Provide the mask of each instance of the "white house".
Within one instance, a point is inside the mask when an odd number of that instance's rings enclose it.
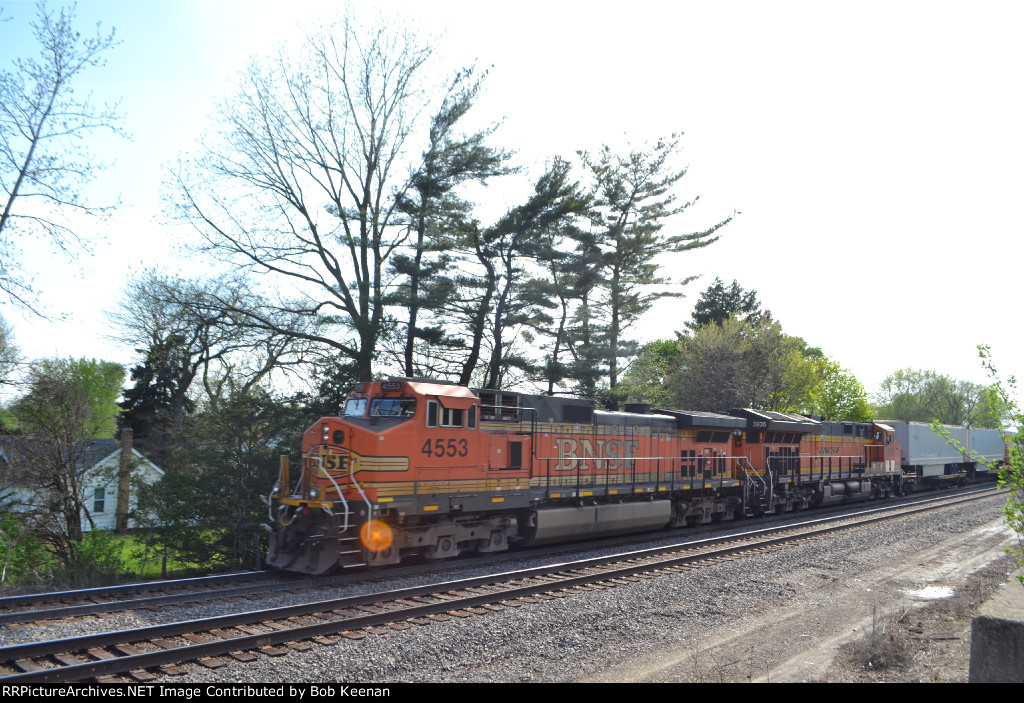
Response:
[[[116,515],[118,492],[118,475],[121,458],[121,448],[118,444],[113,451],[95,463],[93,467],[86,474],[86,487],[87,506],[96,529],[113,530],[116,525]],[[132,476],[133,482],[141,481],[147,484],[155,483],[166,473],[136,450],[132,448]],[[137,495],[133,492],[129,495],[130,503],[129,512],[134,511],[137,505]],[[83,517],[82,526],[83,532],[91,529],[87,519]],[[129,519],[128,528],[134,527],[134,521]]]
[[[110,530],[115,529],[118,498],[118,479],[122,449],[119,441],[112,439],[93,439],[84,455],[92,465],[84,468],[82,475],[83,495],[93,523],[97,529]],[[39,504],[39,495],[28,483],[30,479],[23,476],[19,479],[16,461],[18,438],[0,436],[0,470],[4,475],[0,498],[11,510],[22,511]],[[141,482],[152,484],[159,480],[165,472],[135,449],[132,449],[131,476],[133,485]],[[130,489],[129,500],[129,512],[137,508],[137,494]],[[87,517],[82,515],[82,531],[93,529]],[[134,521],[129,520],[128,527],[134,526]]]

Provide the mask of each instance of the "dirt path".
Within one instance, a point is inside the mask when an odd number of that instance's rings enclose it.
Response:
[[[786,573],[783,584],[792,590],[792,598],[780,607],[776,605],[732,623],[706,637],[691,640],[689,648],[658,652],[641,664],[611,665],[593,681],[752,681],[756,682],[965,680],[969,649],[970,611],[979,604],[985,593],[1005,582],[1008,564],[1003,549],[1012,537],[1000,519],[952,536],[933,546],[901,555],[897,560],[887,558],[885,545],[850,560],[872,565],[837,578],[823,569],[808,568]],[[950,593],[955,596],[934,600],[934,594]]]

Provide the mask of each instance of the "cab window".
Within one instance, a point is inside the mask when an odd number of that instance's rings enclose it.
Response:
[[[411,417],[415,414],[416,402],[415,398],[374,398],[370,404],[370,417],[397,417],[406,418]]]
[[[441,405],[436,401],[428,401],[427,408],[427,427],[456,427],[461,428],[465,426],[465,410],[456,408],[448,408]],[[470,427],[475,427],[475,405],[471,410],[470,416],[471,422]]]
[[[443,427],[458,427],[460,428],[464,426],[464,410],[455,408],[442,408],[440,425]]]
[[[355,398],[350,398],[345,402],[344,416],[349,417],[361,417],[365,415],[368,399],[364,397],[357,397]]]

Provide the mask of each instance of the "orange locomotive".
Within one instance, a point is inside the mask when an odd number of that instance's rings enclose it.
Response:
[[[287,459],[271,495],[270,567],[315,574],[346,566],[394,564],[412,553],[430,559],[450,558],[467,551],[496,552],[515,544],[531,545],[708,522],[889,495],[903,491],[900,452],[891,428],[877,423],[829,423],[795,415],[739,409],[728,414],[651,410],[646,406],[627,406],[627,412],[599,412],[590,401],[468,388],[437,381],[394,379],[358,384],[347,399],[342,417],[325,417],[304,433],[302,471],[292,489]]]

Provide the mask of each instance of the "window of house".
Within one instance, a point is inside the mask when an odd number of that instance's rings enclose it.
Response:
[[[104,486],[95,490],[93,500],[93,506],[92,513],[101,513],[105,512],[105,494],[106,490]]]

